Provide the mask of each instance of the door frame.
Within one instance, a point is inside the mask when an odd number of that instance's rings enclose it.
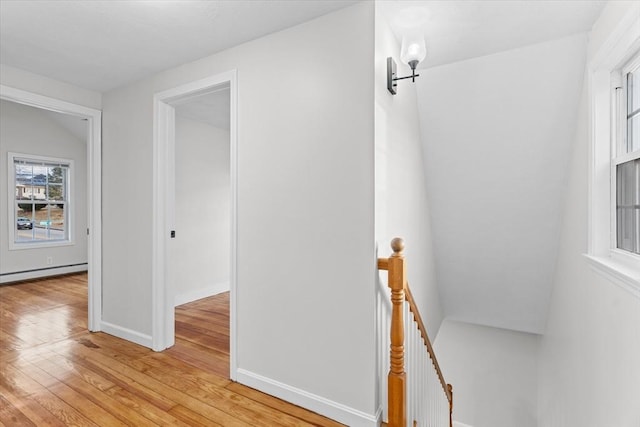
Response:
[[[231,221],[230,266],[230,378],[235,381],[237,367],[236,356],[236,321],[237,235],[237,70],[233,69],[225,72],[159,92],[154,95],[153,161],[153,221],[152,270],[152,350],[161,351],[175,344],[175,308],[173,291],[169,288],[168,277],[170,232],[175,228],[175,109],[171,103],[210,92],[228,83],[230,91],[230,207]]]
[[[70,115],[87,120],[87,174],[88,184],[87,188],[88,232],[88,255],[87,259],[88,267],[88,329],[94,332],[102,330],[102,235],[101,158],[102,146],[101,133],[101,121],[102,111],[95,109],[4,85],[0,85],[0,99],[37,108]]]

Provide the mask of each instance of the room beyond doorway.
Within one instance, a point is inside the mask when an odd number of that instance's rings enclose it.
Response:
[[[170,263],[169,278],[176,306],[230,290],[230,231],[231,227],[230,208],[230,134],[229,130],[230,106],[230,90],[228,85],[222,85],[213,91],[171,104],[175,107],[174,158],[174,174],[175,190],[173,211],[176,236],[170,242],[168,263]]]
[[[101,154],[102,150],[101,127],[102,112],[95,109],[0,84],[0,99],[46,111],[49,114],[58,113],[78,119],[84,119],[84,123],[81,127],[85,133],[86,143],[86,174],[79,174],[77,179],[85,179],[86,187],[86,217],[87,252],[88,286],[88,315],[87,328],[92,331],[98,331],[103,330],[104,326],[102,319],[102,188],[101,180],[102,174],[102,165]],[[71,266],[62,266],[52,271],[48,267],[35,272],[13,275],[9,281],[28,279],[53,274],[61,274],[79,270]],[[55,260],[51,254],[46,259],[47,264],[53,266]],[[74,231],[79,235],[85,235],[84,228]],[[61,119],[68,125],[67,120]]]

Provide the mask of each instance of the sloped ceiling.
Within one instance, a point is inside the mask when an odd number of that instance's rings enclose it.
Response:
[[[477,324],[535,333],[544,333],[558,248],[567,174],[583,82],[587,34],[604,6],[604,2],[588,1],[428,1],[400,1],[380,3],[400,42],[402,33],[416,27],[426,36],[427,58],[418,66],[420,76],[413,87],[407,82],[400,82],[398,91],[417,90],[437,278],[445,317]]]
[[[86,119],[79,118],[69,114],[60,113],[39,108],[20,104],[20,108],[25,109],[32,110],[35,115],[41,115],[46,119],[50,120],[70,134],[77,143],[86,144],[88,134],[87,123]],[[10,101],[2,99],[0,102],[0,111],[5,105],[9,106],[14,103]]]
[[[50,118],[76,138],[78,142],[86,144],[88,133],[87,120],[67,114],[59,113],[57,112],[39,109],[42,113]]]
[[[432,210],[432,224],[438,281],[446,315],[454,319],[491,326],[537,333],[544,331],[559,239],[567,173],[583,80],[586,50],[586,34],[570,37],[421,71],[417,85],[429,199]]]

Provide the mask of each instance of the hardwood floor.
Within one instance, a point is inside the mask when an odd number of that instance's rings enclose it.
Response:
[[[5,426],[148,426],[341,426],[336,422],[229,380],[229,308],[228,293],[176,307],[176,346],[159,353],[103,333],[87,332],[87,282],[86,273],[0,286],[0,425]]]

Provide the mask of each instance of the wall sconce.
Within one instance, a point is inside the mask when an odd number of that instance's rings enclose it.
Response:
[[[412,73],[410,76],[401,77],[397,77],[397,65],[391,56],[387,58],[387,87],[390,93],[394,95],[396,94],[396,81],[411,78],[413,83],[419,75],[414,73],[417,66],[426,56],[426,47],[424,37],[419,34],[414,34],[412,35],[403,36],[401,51],[401,60],[403,62],[411,67]]]

